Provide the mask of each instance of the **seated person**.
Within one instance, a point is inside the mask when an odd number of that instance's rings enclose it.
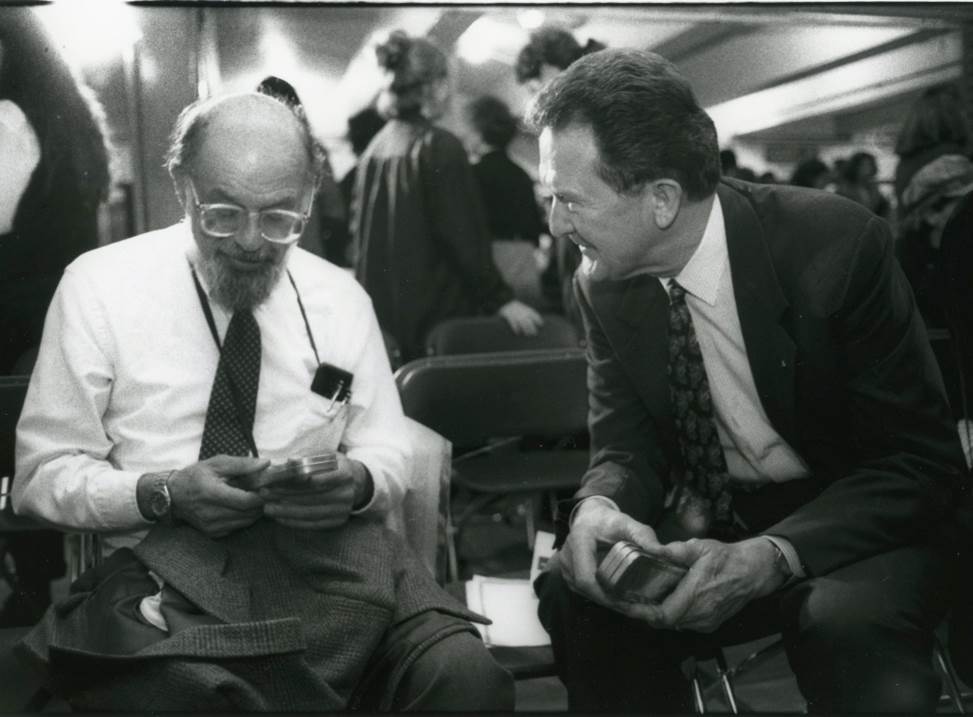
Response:
[[[585,257],[574,282],[586,329],[589,365],[591,461],[581,487],[558,523],[559,551],[537,582],[541,622],[548,628],[570,710],[681,714],[691,710],[690,693],[679,664],[702,646],[738,643],[779,631],[800,690],[813,712],[935,712],[941,682],[932,666],[933,631],[946,613],[962,457],[939,371],[906,280],[895,260],[889,226],[864,207],[830,193],[721,179],[716,129],[676,67],[657,54],[635,50],[606,50],[580,58],[540,93],[531,120],[539,135],[541,177],[553,194],[549,229],[577,244]],[[686,571],[669,595],[645,604],[607,593],[596,578],[599,547],[624,540]]]
[[[241,94],[194,103],[179,115],[167,163],[186,217],[184,222],[87,253],[68,267],[54,297],[18,431],[14,510],[67,529],[98,532],[112,556],[77,581],[71,594],[26,638],[23,651],[47,665],[52,687],[76,708],[114,710],[511,709],[512,681],[488,654],[466,618],[476,618],[447,596],[382,518],[403,499],[409,447],[404,441],[404,420],[375,317],[366,295],[347,273],[294,246],[306,222],[320,167],[308,129],[288,106],[262,94]],[[334,451],[336,464],[302,481],[254,489],[269,463]]]

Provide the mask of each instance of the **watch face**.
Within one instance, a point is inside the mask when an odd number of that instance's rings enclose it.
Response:
[[[150,508],[154,517],[158,519],[167,515],[170,508],[170,502],[169,497],[165,490],[157,488],[153,493],[150,503]]]

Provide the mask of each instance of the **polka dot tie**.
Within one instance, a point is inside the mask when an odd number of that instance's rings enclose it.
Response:
[[[209,402],[199,456],[201,460],[218,454],[237,455],[249,455],[251,451],[251,441],[260,371],[261,353],[260,330],[250,310],[238,310],[232,317],[224,340]]]
[[[725,459],[713,415],[712,399],[699,345],[685,297],[685,289],[673,280],[670,284],[668,363],[668,373],[671,397],[680,450],[684,465],[684,480],[702,500],[710,525],[708,533],[711,537],[727,537],[734,534],[732,500]]]

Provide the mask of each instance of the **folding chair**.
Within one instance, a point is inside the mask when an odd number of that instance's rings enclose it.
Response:
[[[523,336],[513,333],[503,318],[498,316],[449,319],[438,324],[431,330],[426,340],[427,355],[433,356],[514,351],[524,351],[565,348],[578,348],[582,343],[574,326],[561,316],[550,314],[543,316],[544,322],[535,336]]]
[[[541,493],[576,487],[588,463],[588,450],[567,448],[551,450],[520,451],[515,445],[522,436],[571,437],[586,431],[587,411],[586,360],[580,349],[564,349],[432,357],[409,362],[395,374],[405,414],[445,436],[455,446],[484,446],[453,459],[453,484],[470,492],[475,499],[454,522],[449,532],[450,575],[455,579],[459,575],[456,550],[458,532],[469,517],[489,503],[504,496],[519,495],[537,500]],[[532,510],[528,514],[528,543],[532,546],[535,529]]]

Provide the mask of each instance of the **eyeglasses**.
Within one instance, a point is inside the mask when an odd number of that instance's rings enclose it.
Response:
[[[248,226],[255,216],[262,239],[277,244],[289,244],[298,240],[306,225],[310,212],[310,208],[304,213],[281,209],[269,209],[256,211],[248,210],[238,205],[229,203],[200,203],[193,181],[189,180],[193,203],[199,219],[201,229],[208,235],[218,238],[226,238],[234,235]]]

